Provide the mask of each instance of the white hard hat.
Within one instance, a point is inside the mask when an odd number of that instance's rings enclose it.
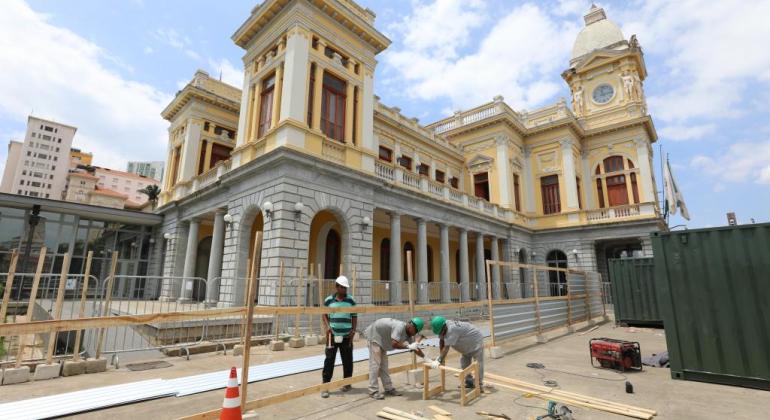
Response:
[[[336,280],[336,282],[335,283],[346,288],[349,288],[350,286],[349,280],[344,276],[339,276]]]

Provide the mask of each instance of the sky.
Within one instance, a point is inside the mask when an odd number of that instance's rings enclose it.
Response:
[[[165,160],[168,124],[159,114],[199,68],[240,88],[242,81],[242,51],[229,38],[259,2],[252,0],[205,1],[201,0],[3,0],[0,16],[0,171],[5,163],[9,139],[23,140],[27,116],[32,114],[79,127],[73,146],[94,153],[94,164],[123,170],[128,160]],[[770,34],[765,18],[770,15],[770,0],[596,1],[619,26],[627,39],[635,33],[644,51],[648,74],[644,89],[659,139],[654,146],[656,179],[660,186],[660,150],[668,158],[692,217],[689,222],[673,215],[669,225],[685,224],[690,228],[726,225],[725,212],[736,211],[739,223],[770,222],[770,49],[765,44]],[[580,0],[517,1],[509,0],[358,0],[377,14],[375,26],[393,42],[378,58],[375,90],[381,101],[426,124],[491,100],[498,93],[516,110],[539,108],[570,94],[559,74],[568,67],[572,46],[591,2]]]

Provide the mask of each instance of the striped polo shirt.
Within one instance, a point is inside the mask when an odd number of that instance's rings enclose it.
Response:
[[[338,336],[346,336],[351,332],[352,326],[352,319],[358,316],[356,314],[337,312],[328,314],[329,318],[330,326],[333,335]],[[357,305],[349,293],[343,300],[338,300],[336,292],[325,299],[324,306],[333,308],[344,307],[351,307]]]

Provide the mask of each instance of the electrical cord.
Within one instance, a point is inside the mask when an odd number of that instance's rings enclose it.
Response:
[[[614,374],[619,376],[619,378],[609,378],[598,376],[586,375],[578,373],[560,370],[558,369],[546,368],[544,364],[537,362],[527,363],[527,367],[537,370],[536,371],[543,379],[543,384],[550,387],[554,387],[558,386],[558,382],[551,380],[546,380],[544,375],[539,371],[546,371],[559,373],[571,375],[589,379],[593,379],[609,381],[627,381],[627,377],[623,374],[619,372],[611,372]],[[551,383],[557,385],[549,385],[546,381]]]

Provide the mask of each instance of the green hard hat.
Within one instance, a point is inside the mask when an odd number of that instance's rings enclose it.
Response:
[[[434,334],[439,335],[441,332],[446,323],[446,319],[444,317],[440,316],[436,316],[431,319],[431,324],[432,330]]]
[[[412,324],[415,326],[416,330],[416,332],[420,332],[423,329],[424,325],[424,321],[419,317],[415,317],[411,319]]]

